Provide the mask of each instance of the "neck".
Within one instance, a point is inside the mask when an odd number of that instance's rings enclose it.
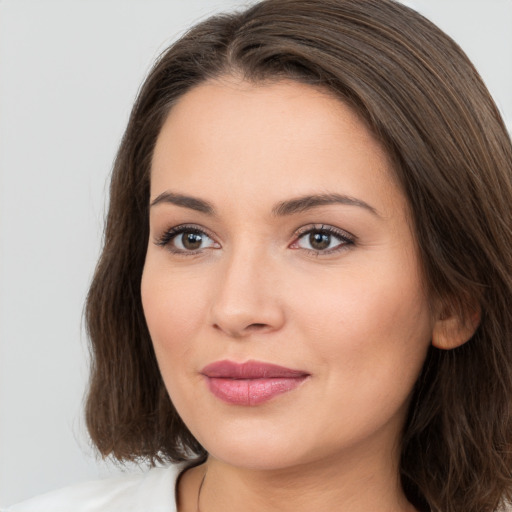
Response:
[[[199,494],[199,512],[232,512],[242,510],[249,512],[310,512],[314,510],[319,512],[337,510],[344,512],[367,512],[377,510],[381,512],[413,512],[414,508],[407,501],[401,489],[397,467],[390,468],[389,455],[380,465],[372,464],[364,457],[352,462],[345,457],[342,464],[333,457],[293,468],[266,470],[256,470],[232,466],[210,456],[206,463],[193,469],[189,475],[189,495],[188,506],[184,504],[178,508],[180,512],[196,512]]]

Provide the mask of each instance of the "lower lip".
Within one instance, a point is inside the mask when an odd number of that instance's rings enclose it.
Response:
[[[308,376],[295,377],[251,379],[234,379],[211,377],[206,377],[210,391],[217,397],[227,403],[237,405],[251,406],[260,404],[266,402],[279,395],[293,390],[306,380]]]

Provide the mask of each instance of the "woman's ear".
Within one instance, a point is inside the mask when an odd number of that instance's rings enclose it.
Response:
[[[432,345],[443,350],[450,350],[460,346],[467,342],[473,335],[480,324],[481,314],[480,306],[477,304],[472,307],[470,314],[464,315],[459,314],[453,311],[449,312],[445,309],[439,316],[434,325],[432,336]]]

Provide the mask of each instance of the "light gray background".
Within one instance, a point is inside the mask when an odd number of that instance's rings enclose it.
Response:
[[[83,303],[99,249],[111,164],[137,90],[155,57],[189,25],[215,11],[248,4],[239,0],[0,0],[0,504],[9,504],[50,489],[115,471],[112,467],[95,461],[80,415],[87,374],[87,345],[81,326]],[[476,64],[512,128],[512,0],[414,0],[405,2],[423,12],[457,40]]]

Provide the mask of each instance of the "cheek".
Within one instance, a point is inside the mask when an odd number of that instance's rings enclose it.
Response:
[[[344,379],[344,384],[377,394],[390,392],[395,388],[400,395],[409,393],[421,369],[430,341],[432,327],[427,299],[423,291],[416,267],[403,258],[389,258],[378,264],[341,273],[339,278],[326,280],[322,283],[306,283],[305,287],[310,289],[308,305],[296,303],[297,313],[296,318],[300,319],[299,330],[307,335],[315,354],[323,366],[330,369],[333,380]],[[397,260],[401,265],[390,263]]]
[[[296,316],[300,321],[298,328],[303,338],[309,340],[310,360],[316,361],[316,369],[322,383],[321,391],[315,399],[317,417],[326,419],[323,428],[325,439],[337,439],[346,436],[367,436],[377,431],[384,425],[393,425],[400,429],[405,417],[411,393],[422,367],[430,341],[430,323],[428,303],[413,272],[408,277],[407,272],[392,272],[388,265],[388,273],[373,272],[367,268],[365,272],[344,273],[338,282],[331,281],[322,287],[324,293],[315,293]]]
[[[187,418],[187,412],[190,412],[190,405],[198,402],[197,392],[199,383],[194,364],[194,345],[190,341],[199,338],[200,320],[205,317],[205,286],[198,286],[197,279],[192,284],[187,272],[169,268],[168,263],[159,261],[160,257],[148,254],[141,282],[141,296],[145,316],[159,368],[166,388],[174,405],[183,418]]]
[[[200,319],[204,318],[206,305],[204,292],[205,288],[198,285],[197,280],[191,286],[185,272],[173,272],[164,264],[160,264],[156,258],[148,257],[144,270],[141,283],[141,296],[145,316],[159,365],[164,376],[168,373],[165,367],[178,364],[186,355],[191,346],[185,341],[194,339],[201,327]]]

